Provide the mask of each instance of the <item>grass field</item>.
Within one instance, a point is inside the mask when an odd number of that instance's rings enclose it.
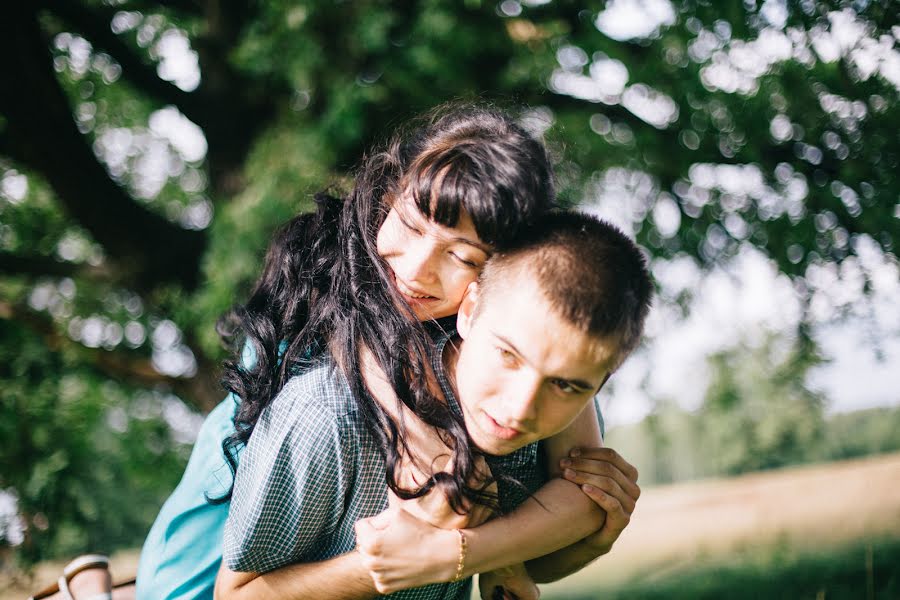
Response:
[[[610,554],[562,582],[542,587],[545,599],[580,598],[900,598],[900,453],[872,458],[753,474],[730,479],[687,483],[645,490],[630,525]]]
[[[900,598],[900,453],[866,459],[766,472],[729,479],[686,483],[645,490],[629,528],[625,531],[611,554],[563,581],[542,587],[544,599],[639,598],[812,598],[818,600],[845,598]],[[137,551],[113,556],[113,573],[121,578],[135,574]],[[0,581],[0,600],[20,599],[38,585]],[[62,563],[48,563],[40,565],[34,580],[42,584],[56,579]]]

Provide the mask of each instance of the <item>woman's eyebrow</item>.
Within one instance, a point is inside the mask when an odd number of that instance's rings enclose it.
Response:
[[[409,207],[406,206],[397,210],[398,215],[402,223],[408,227],[417,229],[424,227],[429,223],[434,224],[434,221],[423,216],[417,209],[409,211]],[[466,237],[449,235],[445,240],[450,243],[461,243],[469,245],[483,252],[490,257],[494,250],[488,245]],[[441,225],[439,226],[447,230],[452,230],[453,228]],[[413,215],[407,214],[413,212]]]
[[[490,256],[492,253],[492,249],[488,246],[482,243],[474,241],[470,239],[463,237],[454,237],[449,241],[456,243],[461,243],[469,245],[474,247],[482,251],[486,254]]]

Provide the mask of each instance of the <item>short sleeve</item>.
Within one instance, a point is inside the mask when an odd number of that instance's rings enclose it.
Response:
[[[286,386],[261,416],[243,452],[236,475],[232,502],[223,537],[223,557],[227,566],[234,571],[264,573],[292,563],[314,560],[312,554],[321,541],[333,532],[343,511],[347,453],[342,452],[340,428],[334,413],[314,402],[305,402],[291,393],[291,386]]]

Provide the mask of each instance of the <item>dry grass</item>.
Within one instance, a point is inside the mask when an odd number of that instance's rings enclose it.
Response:
[[[660,576],[704,561],[726,559],[730,556],[788,549],[792,552],[837,548],[867,539],[900,538],[900,453],[858,460],[757,473],[729,479],[694,482],[648,489],[641,498],[631,524],[621,537],[612,553],[562,582],[544,587],[546,591],[558,595],[564,590],[584,590],[623,582],[634,578]]]
[[[859,460],[787,469],[748,475],[730,479],[686,483],[645,490],[631,524],[623,534],[612,553],[561,583],[543,586],[548,595],[565,596],[565,590],[584,590],[617,583],[639,576],[657,576],[693,565],[700,561],[787,546],[794,550],[836,548],[866,539],[900,538],[900,453]],[[0,581],[0,600],[20,599],[38,587],[55,579],[61,571],[64,562],[47,562],[39,566],[32,584],[11,586]],[[122,578],[133,575],[137,567],[137,550],[118,554],[113,557],[113,574]]]
[[[0,578],[0,600],[21,600],[28,597],[32,593],[49,585],[57,579],[62,572],[63,568],[68,561],[48,561],[39,564],[29,581],[6,581]],[[115,581],[123,580],[134,576],[137,570],[139,550],[129,550],[116,553],[111,556],[111,571]]]

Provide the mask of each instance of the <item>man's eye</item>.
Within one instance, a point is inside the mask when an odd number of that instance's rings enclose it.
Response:
[[[579,393],[581,390],[573,385],[567,381],[562,379],[557,379],[552,382],[562,392],[566,394],[572,394]]]
[[[500,357],[504,364],[510,366],[515,364],[516,358],[514,354],[510,351],[506,349],[497,347],[497,350]]]

